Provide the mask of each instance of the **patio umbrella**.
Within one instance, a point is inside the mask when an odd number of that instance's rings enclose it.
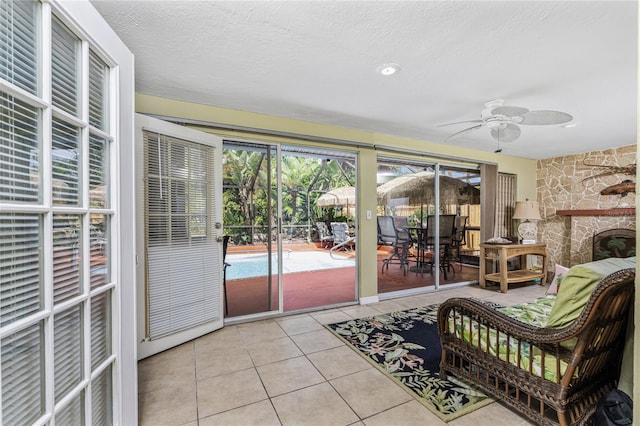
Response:
[[[382,185],[377,188],[377,194],[379,203],[386,204],[392,204],[392,200],[397,199],[403,199],[405,205],[408,197],[410,202],[415,204],[420,203],[422,209],[422,204],[428,204],[435,199],[434,192],[434,184],[435,174],[432,172],[424,172],[402,175]],[[440,200],[441,204],[479,204],[479,190],[473,186],[459,179],[440,175]]]
[[[335,188],[321,195],[317,200],[316,205],[320,207],[346,207],[348,216],[349,212],[349,206],[355,206],[356,202],[356,194],[354,186],[347,186],[345,187],[341,187]]]

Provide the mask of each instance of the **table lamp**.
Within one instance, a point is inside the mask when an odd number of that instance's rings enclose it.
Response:
[[[518,233],[522,241],[522,244],[535,244],[537,235],[537,226],[535,221],[542,219],[540,215],[538,202],[527,199],[524,201],[520,201],[516,202],[515,212],[512,219],[523,220],[518,227]]]

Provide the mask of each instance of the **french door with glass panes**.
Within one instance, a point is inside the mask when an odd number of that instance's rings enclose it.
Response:
[[[124,246],[120,235],[133,233],[133,191],[125,186],[132,173],[132,143],[133,57],[88,2],[1,1],[0,6],[0,254],[0,425],[52,424],[61,425],[101,424],[133,424],[136,420],[136,370],[132,332],[118,329],[132,320],[134,254],[131,241]]]
[[[138,270],[138,360],[223,327],[222,256],[222,139],[216,136],[142,115],[136,115],[137,175],[136,179],[138,211],[137,220],[138,257],[141,261]]]

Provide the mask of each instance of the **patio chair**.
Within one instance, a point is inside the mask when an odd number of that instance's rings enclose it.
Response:
[[[327,226],[324,222],[316,222],[316,228],[317,226],[319,240],[321,244],[321,247],[326,248],[331,247],[334,243],[334,238],[331,234]]]
[[[355,237],[351,236],[349,232],[348,224],[344,222],[332,222],[331,226],[333,234],[333,246],[331,249],[332,252],[340,249],[349,250],[353,248],[353,242],[355,241]]]
[[[406,231],[400,233],[396,227],[392,216],[377,216],[378,234],[378,241],[385,245],[390,245],[393,249],[392,254],[387,258],[383,260],[381,271],[383,274],[386,266],[387,270],[390,264],[399,264],[405,276],[408,266],[408,260],[409,250],[413,244],[410,234]]]
[[[455,269],[452,268],[450,260],[451,260],[450,250],[454,240],[456,215],[450,214],[439,215],[439,237],[438,241],[440,252],[440,269],[443,273],[445,279],[447,279],[447,272],[453,270],[455,275]],[[436,243],[435,234],[435,216],[431,215],[427,217],[427,226],[424,240],[417,243],[422,244],[425,252],[434,248]],[[433,257],[430,262],[433,266]],[[433,274],[433,267],[431,270]]]
[[[455,221],[454,232],[452,240],[451,248],[455,250],[455,255],[454,260],[460,263],[460,270],[462,270],[461,257],[461,249],[466,243],[466,224],[469,216],[456,216]]]
[[[404,239],[410,239],[409,227],[408,220],[406,216],[393,216],[394,224],[399,236],[399,238]]]

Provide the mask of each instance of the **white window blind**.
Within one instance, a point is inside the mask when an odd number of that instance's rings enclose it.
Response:
[[[44,412],[44,392],[45,388],[44,375],[44,343],[43,322],[40,321],[32,325],[8,336],[3,338],[1,342],[2,384],[2,423],[9,425],[25,425],[34,423]]]
[[[80,425],[84,423],[84,418],[83,397],[82,392],[81,394],[72,399],[72,401],[66,405],[60,410],[56,416],[56,424],[69,425]]]
[[[80,286],[81,282],[82,261],[81,252],[81,219],[80,215],[59,214],[53,214],[53,289],[54,303],[57,304],[65,301],[80,294],[81,290]]]
[[[213,201],[213,163],[214,155],[212,147],[145,131],[144,140],[146,189],[145,194],[147,248],[148,324],[149,338],[154,339],[206,323],[218,317],[220,296],[212,284],[216,275],[221,273],[214,259],[218,245],[212,233]]]
[[[111,355],[111,348],[112,344],[111,339],[111,292],[107,291],[98,294],[92,297],[91,304],[91,368],[95,369]]]
[[[52,167],[53,179],[52,183],[53,197],[53,202],[56,204],[76,206],[80,204],[80,190],[79,186],[80,172],[79,168],[81,155],[80,148],[80,129],[59,119],[54,118],[53,122],[52,137]]]
[[[91,125],[100,130],[106,130],[108,107],[106,92],[107,94],[107,82],[108,68],[104,62],[98,58],[94,52],[90,52],[89,65],[89,120]]]
[[[0,326],[5,326],[39,311],[42,307],[42,235],[41,217],[36,214],[0,214],[0,283]]]
[[[77,386],[82,378],[83,360],[81,349],[82,348],[81,335],[81,310],[79,304],[73,307],[59,313],[54,316],[54,348],[55,402],[57,402],[68,393],[73,387]]]
[[[53,104],[74,116],[79,115],[79,83],[80,63],[79,59],[80,51],[80,40],[71,33],[59,19],[55,18],[52,21],[52,30],[53,34],[52,47],[52,94]]]
[[[32,94],[36,94],[38,87],[37,75],[38,71],[37,52],[39,36],[39,31],[37,25],[37,20],[39,7],[37,2],[25,1],[1,1],[0,6],[0,31],[3,39],[0,45],[0,78],[10,82]]]
[[[39,148],[39,136],[40,126],[37,109],[24,103],[10,95],[0,92],[0,133],[0,171],[0,199],[7,201],[20,202],[39,202],[41,181],[40,176],[40,162],[41,156]]]
[[[112,390],[112,375],[111,366],[109,366],[92,381],[92,406],[92,425],[111,425],[113,421]]]

